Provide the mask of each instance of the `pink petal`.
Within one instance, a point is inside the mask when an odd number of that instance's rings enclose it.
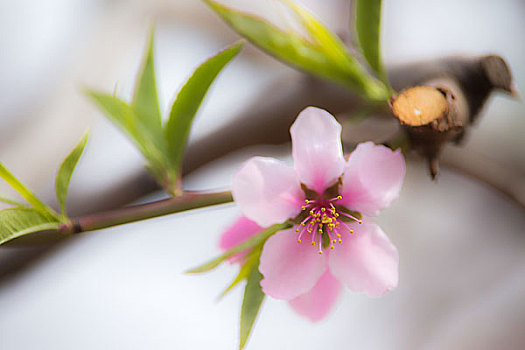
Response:
[[[380,228],[380,227],[373,223],[365,223],[361,225],[355,224],[352,225],[355,232],[352,236],[349,232],[342,232],[342,244],[337,244],[335,249],[330,253],[329,260],[329,266],[333,275],[349,289],[356,292],[364,292],[370,296],[381,296],[398,286],[398,265],[399,259],[397,250]]]
[[[312,289],[308,292],[296,298],[289,301],[290,306],[299,314],[308,318],[314,322],[320,321],[322,319],[331,311],[337,300],[340,294],[341,289],[341,285],[337,279],[327,270]]]
[[[242,216],[233,223],[222,235],[219,242],[219,247],[223,250],[228,250],[234,247],[248,239],[262,230],[264,229],[258,225],[253,221],[243,216]],[[233,263],[234,262],[242,261],[246,253],[247,252],[241,252],[243,253],[236,254],[229,258],[228,260]]]
[[[324,110],[313,107],[308,107],[300,113],[296,120],[290,129],[292,140],[292,149],[296,172],[300,180],[311,189],[321,194],[340,177],[343,172],[345,162],[342,149],[341,140],[341,126],[331,114]]]
[[[326,270],[327,264],[326,255],[321,255],[317,253],[316,247],[311,246],[309,242],[297,243],[297,234],[294,229],[288,229],[277,233],[269,238],[265,244],[261,255],[259,269],[264,277],[261,284],[264,293],[278,299],[290,300],[311,290]]]
[[[403,156],[399,150],[393,151],[386,147],[381,145],[374,145],[372,142],[360,143],[351,154],[345,168],[343,177],[342,194],[343,199],[340,203],[350,208],[369,216],[377,215],[379,211],[389,206],[392,201],[398,197],[402,184],[405,172],[405,164]]]
[[[232,189],[233,197],[239,206],[242,213],[247,217],[263,227],[268,227],[274,224],[283,222],[296,216],[301,210],[301,206],[304,201],[304,193],[301,189],[294,170],[282,162],[272,158],[258,157],[254,157],[246,161],[239,171],[234,176]]]

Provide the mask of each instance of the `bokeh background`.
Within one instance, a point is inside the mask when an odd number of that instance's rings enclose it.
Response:
[[[53,176],[62,158],[89,127],[93,134],[71,186],[70,199],[72,209],[81,212],[83,205],[140,172],[143,162],[137,150],[81,94],[84,86],[113,92],[126,99],[130,96],[150,24],[155,21],[157,69],[161,103],[164,112],[187,77],[200,62],[237,38],[202,2],[194,0],[80,0],[16,1],[2,0],[0,10],[0,160],[40,195],[53,201]],[[525,349],[525,216],[522,209],[493,189],[444,168],[437,184],[430,181],[422,164],[410,162],[401,198],[377,219],[400,251],[400,281],[398,289],[377,300],[346,291],[332,314],[316,325],[294,314],[284,301],[266,300],[247,349]],[[203,276],[186,276],[182,272],[218,254],[217,242],[221,231],[239,215],[236,205],[225,205],[79,235],[49,247],[0,247],[0,349],[232,349],[236,347],[242,288],[238,288],[218,303],[217,296],[235,275],[236,267],[226,266]],[[485,1],[465,0],[445,1],[386,0],[383,13],[383,52],[387,64],[397,64],[454,54],[500,54],[508,60],[522,96],[525,83],[525,2],[517,0]],[[222,74],[210,92],[191,133],[194,143],[244,109],[268,103],[259,99],[261,91],[298,73],[249,47]],[[478,125],[464,146],[507,167],[523,179],[525,172],[525,105],[502,95],[492,96]],[[228,189],[233,171],[251,154],[278,155],[288,160],[289,147],[254,147],[223,158],[193,173],[184,184],[189,189]],[[350,5],[348,0],[302,0],[332,28],[344,36],[349,27]],[[281,8],[272,1],[223,1],[282,22]],[[525,195],[523,180],[514,187]],[[3,183],[0,192],[13,195]]]

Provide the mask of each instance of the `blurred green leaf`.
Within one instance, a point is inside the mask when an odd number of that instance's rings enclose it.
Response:
[[[245,279],[249,276],[252,270],[258,263],[260,256],[262,252],[262,243],[257,248],[253,250],[246,255],[245,260],[236,277],[232,282],[223,292],[220,296],[221,298],[225,295],[230,291],[239,283]]]
[[[260,308],[265,296],[260,285],[260,282],[263,277],[256,266],[251,271],[247,279],[241,311],[240,324],[240,338],[239,349],[241,350],[244,348],[249,337]],[[259,261],[257,261],[257,266],[259,265]]]
[[[236,254],[246,250],[252,248],[265,241],[269,237],[278,231],[286,229],[292,226],[286,222],[281,224],[277,224],[270,227],[261,231],[249,239],[229,250],[224,253],[218,257],[202,265],[192,269],[185,272],[188,273],[200,273],[209,271],[215,268],[222,262],[232,256]]]
[[[172,106],[169,119],[165,128],[165,132],[171,166],[175,177],[179,175],[180,168],[191,125],[198,110],[210,86],[221,71],[239,52],[244,44],[243,42],[238,42],[210,58],[198,67],[179,92],[175,101]]]
[[[41,212],[34,209],[24,208],[9,208],[11,209],[6,209],[0,212],[0,244],[3,244],[15,238],[31,233],[48,230],[54,230],[58,229],[60,224],[57,219],[51,218]]]
[[[166,154],[158,138],[153,138],[146,132],[147,128],[143,125],[143,121],[138,116],[134,109],[125,102],[112,95],[87,90],[87,94],[109,118],[114,124],[126,133],[132,142],[133,142],[149,163],[148,168],[159,181],[162,184],[164,180],[164,174],[165,164],[167,163]]]
[[[142,122],[142,126],[144,126],[151,137],[162,138],[162,121],[159,106],[155,74],[154,55],[154,33],[153,28],[150,31],[149,39],[141,70],[137,79],[133,99],[131,104]]]
[[[380,33],[381,11],[381,0],[356,0],[355,11],[356,15],[355,20],[356,35],[363,54],[370,66],[378,75],[383,82],[389,86],[388,80],[381,57],[380,50]]]
[[[1,202],[12,205],[16,207],[26,207],[28,206],[24,203],[16,201],[12,199],[6,197],[0,196],[0,202]]]
[[[58,219],[56,212],[51,208],[47,206],[42,202],[30,191],[10,172],[5,167],[1,162],[0,165],[0,177],[3,179],[16,191],[30,204],[34,207],[34,209],[49,218]]]
[[[65,217],[66,215],[65,207],[67,194],[72,174],[84,150],[89,136],[89,132],[86,132],[80,141],[63,161],[57,173],[55,185],[55,190],[57,199],[60,206],[62,216]]]
[[[334,62],[338,62],[343,67],[351,70],[355,70],[355,75],[367,73],[363,72],[357,60],[350,55],[347,49],[338,37],[327,28],[315,17],[305,9],[290,0],[283,0],[294,12],[299,18],[304,27],[306,28],[314,42],[325,55],[331,58]]]
[[[385,86],[367,73],[354,58],[349,55],[339,39],[327,29],[316,19],[307,12],[291,2],[287,2],[300,18],[312,37],[313,42],[305,39],[299,34],[292,32],[285,32],[264,20],[258,17],[240,12],[220,4],[212,0],[205,0],[208,5],[231,26],[234,30],[271,55],[284,62],[310,73],[336,82],[359,93],[372,100],[387,100],[389,96],[388,91]]]

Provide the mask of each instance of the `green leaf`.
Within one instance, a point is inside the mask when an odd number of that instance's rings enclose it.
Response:
[[[57,199],[60,206],[62,216],[65,217],[66,213],[65,208],[67,194],[72,174],[84,150],[89,136],[89,132],[86,132],[80,141],[69,154],[64,160],[60,166],[56,176],[55,189]]]
[[[222,262],[232,256],[238,253],[248,249],[252,248],[265,241],[269,237],[278,231],[286,229],[292,226],[286,222],[281,224],[277,224],[270,227],[261,231],[257,234],[249,239],[229,250],[224,253],[218,257],[198,267],[186,271],[186,273],[200,273],[209,271],[215,268]]]
[[[230,62],[238,53],[244,44],[243,42],[239,42],[222,51],[209,59],[200,65],[179,92],[175,101],[172,106],[169,119],[165,128],[165,132],[170,158],[171,166],[173,170],[173,176],[178,177],[183,155],[193,120],[210,86],[226,64]]]
[[[355,23],[357,40],[362,50],[363,55],[371,67],[378,75],[383,82],[389,86],[388,80],[381,57],[380,50],[380,32],[381,10],[381,0],[356,0],[355,11],[356,15],[355,19]]]
[[[153,28],[150,31],[148,44],[140,73],[137,78],[133,99],[131,104],[136,111],[138,116],[141,120],[142,124],[153,137],[162,138],[162,126],[161,115],[159,106],[156,81],[155,76],[154,53],[154,33]]]
[[[41,212],[34,209],[24,208],[9,208],[11,209],[6,209],[0,212],[0,244],[3,244],[15,238],[31,233],[42,231],[58,229],[60,224],[57,220],[49,217]]]
[[[303,21],[313,38],[313,43],[305,39],[299,34],[292,32],[285,32],[264,20],[258,17],[240,12],[220,4],[212,0],[205,0],[208,5],[231,26],[234,30],[271,55],[286,63],[317,76],[334,81],[361,94],[370,99],[383,101],[389,98],[388,90],[383,84],[372,77],[352,58],[346,54],[341,57],[341,53],[346,51],[337,38],[332,34],[317,20],[312,21],[312,16],[301,10],[298,14],[302,18],[309,17]],[[332,53],[330,48],[335,49]],[[298,8],[295,4],[294,9]]]
[[[130,139],[149,162],[148,168],[159,181],[162,183],[164,166],[167,162],[163,148],[158,139],[152,137],[147,132],[142,120],[141,121],[134,109],[125,102],[112,95],[87,90],[87,94],[109,118],[113,123],[127,134]]]
[[[249,337],[260,308],[265,296],[260,285],[260,282],[263,277],[257,268],[253,268],[247,280],[241,311],[240,326],[240,338],[239,349],[241,350],[244,348]],[[257,265],[258,267],[258,260]]]
[[[54,210],[47,206],[22,184],[12,173],[8,171],[2,163],[0,163],[0,177],[3,179],[16,191],[29,203],[38,211],[48,217],[55,219],[59,218],[58,217]]]
[[[295,13],[300,19],[302,24],[307,30],[316,44],[322,52],[336,62],[338,62],[343,66],[348,65],[347,69],[355,70],[355,74],[366,74],[361,68],[357,60],[350,55],[347,49],[338,37],[322,24],[318,19],[305,9],[290,0],[283,0]]]
[[[239,283],[245,279],[249,276],[253,268],[258,265],[259,258],[262,252],[262,245],[259,245],[258,249],[253,250],[247,254],[245,261],[236,277],[228,287],[221,293],[220,298],[221,298],[234,288]]]
[[[0,196],[0,202],[1,202],[12,205],[18,207],[26,207],[28,206],[24,203],[16,201],[6,197]]]

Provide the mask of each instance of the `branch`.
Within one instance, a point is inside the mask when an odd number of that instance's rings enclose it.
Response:
[[[257,101],[231,121],[208,136],[189,145],[183,166],[183,171],[185,175],[212,161],[222,157],[233,151],[249,146],[264,144],[282,144],[289,141],[289,127],[299,112],[307,106],[322,107],[338,117],[342,123],[345,115],[351,114],[363,107],[371,108],[371,114],[380,115],[391,118],[391,114],[386,105],[370,105],[347,90],[328,82],[316,79],[304,74],[297,74],[285,77],[261,95]],[[494,88],[504,90],[509,81],[507,78],[502,84],[492,84],[486,72],[493,72],[481,63],[487,58],[497,56],[480,56],[478,57],[449,57],[423,62],[407,64],[389,69],[389,77],[394,89],[399,90],[431,80],[443,79],[455,82],[465,95],[471,120],[473,121]],[[152,178],[144,170],[121,182],[120,187],[102,195],[98,194],[91,198],[83,198],[82,203],[78,203],[71,211],[83,214],[98,210],[105,210],[122,206],[159,189]]]
[[[467,176],[487,185],[496,190],[525,210],[525,174],[521,174],[511,171],[500,164],[478,153],[464,149],[448,148],[444,153],[441,161],[444,166]]]
[[[119,225],[143,220],[156,217],[204,207],[226,203],[233,201],[232,195],[230,191],[210,193],[196,193],[186,192],[182,196],[170,198],[153,202],[90,215],[85,216],[74,219],[68,224],[64,224],[60,229],[60,233],[70,234],[96,230]]]

